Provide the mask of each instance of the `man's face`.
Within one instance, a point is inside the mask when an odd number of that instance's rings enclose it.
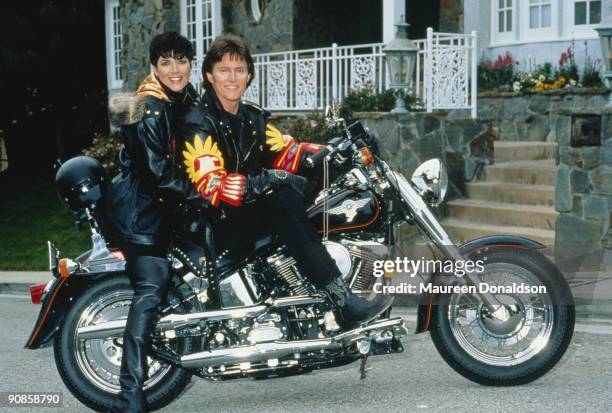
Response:
[[[249,75],[246,61],[240,55],[232,55],[226,53],[221,60],[213,65],[212,72],[207,72],[206,75],[208,80],[211,84],[225,110],[232,113],[236,113],[237,105],[246,89]]]

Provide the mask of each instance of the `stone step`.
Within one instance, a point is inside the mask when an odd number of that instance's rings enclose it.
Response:
[[[549,142],[516,142],[494,141],[494,156],[495,162],[526,160],[554,159],[556,155],[556,150],[557,144]]]
[[[450,218],[442,220],[441,224],[447,231],[455,243],[462,243],[479,237],[495,235],[509,235],[527,238],[541,243],[545,245],[551,250],[554,248],[555,238],[555,231],[551,230],[514,226],[509,226],[475,223],[458,219]]]
[[[487,182],[503,182],[527,184],[555,185],[556,174],[557,170],[554,159],[548,159],[544,160],[531,160],[523,161],[501,162],[486,166],[483,170],[482,179]]]
[[[549,206],[529,205],[484,201],[469,199],[460,199],[447,202],[449,218],[465,220],[471,222],[498,225],[506,225],[554,230],[557,214],[554,208]]]
[[[476,182],[466,184],[466,192],[468,198],[473,199],[497,202],[537,205],[554,206],[554,201],[555,187],[551,185],[542,185],[520,184],[497,182]]]

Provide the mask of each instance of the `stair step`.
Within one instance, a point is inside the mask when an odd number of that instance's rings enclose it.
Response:
[[[481,201],[470,199],[460,199],[451,201],[447,203],[450,218],[465,220],[471,222],[498,225],[506,225],[554,230],[557,214],[554,208],[549,206],[529,205],[485,201]]]
[[[458,219],[448,218],[441,222],[442,226],[446,229],[455,243],[463,243],[469,240],[485,236],[496,235],[508,235],[524,237],[541,243],[545,245],[550,249],[554,248],[555,238],[555,231],[551,230],[514,226],[508,226],[485,224],[474,223]]]
[[[494,141],[494,158],[496,162],[524,160],[555,159],[556,151],[557,144],[549,142],[510,142]]]
[[[509,203],[554,206],[554,199],[555,187],[551,185],[519,184],[499,182],[476,182],[466,184],[466,190],[468,198],[488,201]]]
[[[553,159],[548,159],[544,160],[532,160],[522,161],[502,162],[484,167],[482,179],[486,182],[503,182],[527,184],[550,185],[555,185],[557,167]]]

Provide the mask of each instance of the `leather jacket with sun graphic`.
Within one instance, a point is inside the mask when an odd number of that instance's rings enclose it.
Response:
[[[237,207],[261,194],[267,188],[276,184],[286,184],[298,189],[306,180],[296,175],[300,172],[300,164],[305,157],[320,151],[322,145],[307,143],[300,143],[288,135],[284,135],[269,122],[269,113],[257,105],[244,101],[240,103],[238,113],[234,115],[225,112],[213,91],[207,90],[202,96],[201,101],[187,114],[181,138],[184,142],[177,144],[177,153],[182,147],[182,158],[189,178],[203,198],[213,207],[221,207],[223,203]]]

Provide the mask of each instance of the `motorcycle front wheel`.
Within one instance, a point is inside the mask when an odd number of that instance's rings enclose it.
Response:
[[[54,350],[56,365],[63,381],[73,395],[83,403],[95,411],[106,412],[120,390],[119,379],[122,352],[121,343],[122,339],[118,338],[82,340],[77,337],[77,328],[100,322],[126,318],[132,300],[133,292],[127,276],[112,276],[93,284],[78,297],[68,312],[61,329],[55,337]],[[144,384],[145,394],[149,408],[155,410],[167,405],[184,391],[191,379],[191,372],[148,357],[148,378]],[[189,352],[189,341],[174,342],[177,351]]]
[[[474,302],[473,298],[464,294],[451,294],[440,296],[437,305],[433,306],[432,313],[431,337],[439,353],[453,369],[468,379],[484,385],[499,386],[521,385],[537,379],[554,367],[565,352],[572,338],[575,320],[575,311],[569,286],[560,272],[546,257],[536,251],[523,248],[499,247],[480,251],[469,257],[473,261],[484,259],[484,271],[480,278],[487,284],[493,286],[509,286],[524,285],[532,287],[535,292],[523,293],[509,292],[495,293],[496,298],[507,307],[509,317],[503,320],[494,317],[483,304]]]

